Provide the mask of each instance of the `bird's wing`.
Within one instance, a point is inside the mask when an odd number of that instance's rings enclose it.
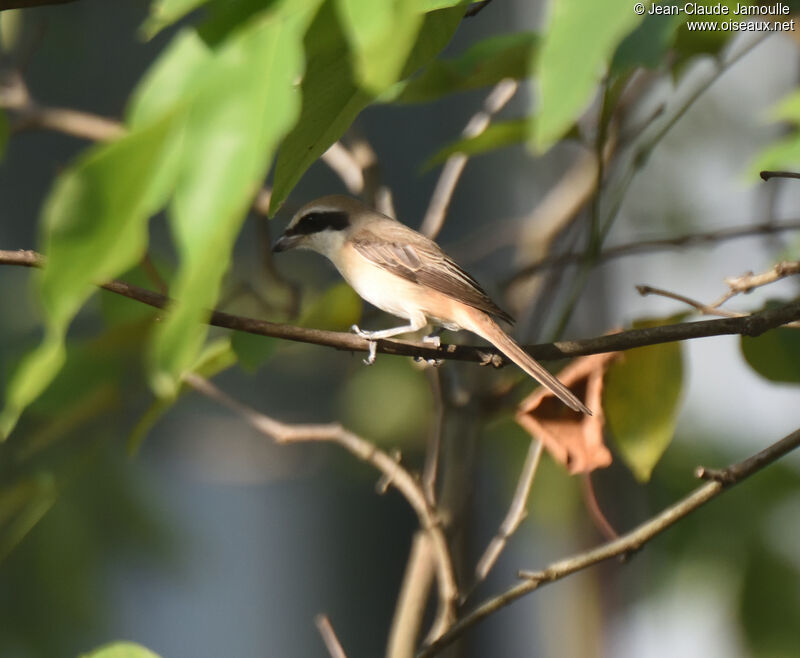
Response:
[[[436,243],[399,223],[392,221],[381,228],[381,237],[367,229],[362,229],[352,236],[353,246],[364,258],[402,278],[436,290],[452,298],[509,322],[513,322],[513,318],[493,302],[473,277],[464,270],[440,249]]]

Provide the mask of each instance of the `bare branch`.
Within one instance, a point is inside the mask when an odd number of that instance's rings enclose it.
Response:
[[[315,624],[322,638],[328,652],[331,658],[347,658],[347,657],[337,637],[328,617],[324,614],[320,614],[315,617]]]
[[[436,505],[436,482],[438,473],[441,442],[444,425],[445,408],[443,396],[441,376],[438,368],[427,368],[426,371],[430,385],[434,406],[435,419],[429,435],[423,470],[422,482],[429,504]]]
[[[321,157],[321,158],[339,177],[345,185],[351,194],[358,195],[364,190],[365,182],[362,168],[353,155],[341,142],[338,141],[333,143]]]
[[[540,571],[519,573],[525,581],[486,601],[458,622],[438,640],[420,651],[417,658],[428,658],[435,655],[485,618],[539,587],[556,581],[598,563],[617,556],[627,556],[642,548],[646,543],[710,500],[716,497],[731,486],[740,482],[800,446],[800,429],[796,431],[749,458],[719,471],[701,468],[697,471],[698,476],[711,479],[681,500],[619,538],[574,556],[557,561]]]
[[[517,486],[508,511],[496,534],[477,563],[475,570],[475,581],[473,587],[484,580],[496,562],[511,536],[517,529],[526,516],[526,507],[531,487],[540,462],[542,451],[542,442],[534,439],[530,443],[528,451]]]
[[[765,272],[758,274],[749,273],[736,277],[726,278],[725,282],[729,287],[733,294],[748,293],[758,287],[764,286],[792,275],[800,274],[800,261],[784,261],[777,264]]]
[[[747,314],[744,314],[717,308],[718,303],[708,305],[683,295],[659,288],[646,285],[637,285],[636,288],[640,295],[644,296],[653,295],[661,296],[681,302],[690,306],[702,313],[708,315],[715,315],[723,317],[742,317]]]
[[[435,558],[429,535],[422,531],[418,531],[413,538],[410,552],[390,631],[386,654],[387,658],[407,658],[413,656],[424,615],[429,592],[434,575]]]
[[[800,302],[795,301],[778,308],[769,309],[740,317],[688,322],[636,329],[580,340],[569,340],[526,346],[526,351],[534,358],[545,361],[584,355],[626,350],[649,345],[723,335],[738,335],[757,336],[771,329],[800,320]],[[369,342],[355,334],[299,327],[214,311],[209,315],[208,324],[224,328],[293,341],[326,346],[345,351],[364,352],[369,351]],[[430,343],[395,340],[378,340],[377,349],[379,353],[434,359],[467,361],[485,363],[489,360],[498,366],[506,364],[507,360],[492,347],[446,344],[436,347]],[[166,308],[170,300],[165,296],[134,285],[115,280],[99,287],[160,309]],[[0,250],[0,264],[34,267],[41,267],[45,261],[36,251],[26,250],[12,251]]]
[[[800,179],[800,173],[796,172],[784,171],[773,171],[765,170],[760,172],[760,176],[765,182],[773,178],[789,178]]]
[[[70,3],[76,0],[0,0],[0,11],[11,9],[28,8]]]
[[[719,230],[686,234],[672,238],[636,241],[611,247],[601,252],[595,261],[598,263],[626,256],[687,246],[714,246],[719,243],[733,239],[800,230],[800,221],[790,221],[778,224],[767,222],[753,226],[742,226]],[[563,254],[542,259],[522,269],[511,277],[506,285],[525,278],[545,269],[558,268],[580,262],[585,256],[584,252]]]
[[[443,531],[435,514],[428,504],[424,493],[419,483],[399,462],[370,442],[337,424],[306,424],[290,425],[277,421],[230,397],[208,380],[192,372],[183,377],[187,384],[199,392],[218,402],[243,418],[256,430],[280,444],[308,442],[329,442],[339,445],[359,459],[375,467],[390,485],[399,491],[418,516],[420,525],[429,535],[436,560],[439,589],[440,608],[437,622],[442,631],[446,630],[455,619],[455,605],[458,593],[454,569]]]
[[[436,185],[428,208],[419,231],[433,240],[441,230],[456,186],[468,159],[465,154],[457,153],[447,159]],[[466,138],[474,137],[484,132],[489,125],[493,116],[499,112],[510,100],[516,92],[519,86],[518,81],[511,79],[504,79],[495,86],[485,101],[482,109],[472,117],[463,131],[462,136]]]

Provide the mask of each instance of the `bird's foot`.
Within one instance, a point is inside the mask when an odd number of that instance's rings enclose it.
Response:
[[[422,338],[423,343],[431,344],[437,348],[441,347],[441,339],[439,335],[434,333],[434,334],[427,335]]]
[[[369,341],[368,345],[369,347],[368,356],[363,359],[363,363],[367,365],[373,365],[376,359],[377,342],[373,341]]]
[[[444,361],[443,359],[430,358],[426,358],[418,356],[413,357],[415,362],[419,363],[423,362],[432,367],[437,367],[441,366]]]
[[[377,347],[377,342],[371,338],[374,332],[365,331],[359,328],[357,324],[351,325],[351,331],[357,335],[369,341],[368,346],[368,356],[362,361],[367,365],[373,365],[376,359]]]

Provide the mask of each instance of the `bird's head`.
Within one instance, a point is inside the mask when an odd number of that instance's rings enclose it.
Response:
[[[293,217],[282,235],[273,246],[273,251],[278,252],[296,248],[313,250],[330,258],[340,249],[360,217],[369,210],[355,199],[341,195],[331,195],[312,201],[301,208]]]

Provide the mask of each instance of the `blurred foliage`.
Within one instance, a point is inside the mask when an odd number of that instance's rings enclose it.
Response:
[[[429,387],[422,372],[406,359],[384,358],[377,359],[374,365],[368,368],[360,368],[348,380],[341,392],[342,421],[347,426],[380,445],[401,447],[404,451],[422,445],[432,418],[432,402]]]
[[[672,440],[676,426],[683,386],[683,364],[681,343],[671,342],[628,350],[612,363],[607,372],[603,394],[603,406],[609,431],[621,456],[639,481],[646,482],[655,466]],[[636,321],[633,325],[634,329],[677,323],[679,317],[673,316],[665,319]]]

